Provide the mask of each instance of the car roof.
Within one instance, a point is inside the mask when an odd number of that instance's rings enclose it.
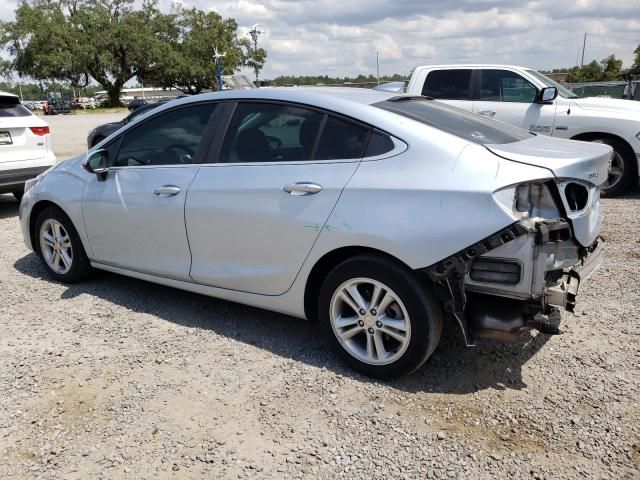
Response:
[[[12,93],[1,91],[0,92],[0,96],[9,96],[18,98],[18,96]]]
[[[377,91],[371,89],[342,87],[277,87],[275,88],[268,88],[241,90],[231,90],[201,94],[175,100],[170,104],[187,103],[210,100],[235,100],[245,99],[286,101],[319,106],[326,106],[337,103],[359,105],[369,105],[383,101],[394,96],[392,93]]]
[[[423,65],[419,65],[415,68],[508,68],[530,70],[536,70],[530,67],[525,67],[517,65],[501,64],[482,64],[476,63],[474,64],[443,64],[431,65],[427,64]]]

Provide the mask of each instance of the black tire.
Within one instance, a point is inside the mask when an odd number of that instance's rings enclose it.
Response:
[[[99,136],[95,137],[91,146],[91,148],[92,148],[105,139],[107,137],[102,136]]]
[[[93,271],[77,231],[69,218],[61,209],[52,206],[44,209],[38,216],[34,226],[35,230],[32,238],[34,238],[34,248],[44,266],[51,277],[60,282],[67,283],[76,283],[88,277]],[[71,265],[68,271],[64,273],[59,273],[52,269],[45,259],[40,242],[40,234],[43,224],[50,219],[55,220],[61,224],[69,237],[73,254],[71,260]]]
[[[342,360],[353,369],[367,376],[383,379],[390,379],[409,374],[422,366],[435,350],[440,340],[443,320],[442,306],[435,296],[429,283],[421,281],[411,269],[393,260],[380,255],[364,254],[349,259],[336,266],[326,277],[319,292],[318,307],[318,315],[319,323],[327,342]],[[394,292],[399,298],[407,311],[410,325],[410,334],[408,344],[404,353],[391,363],[380,365],[373,365],[360,360],[347,351],[334,332],[331,321],[331,302],[335,292],[348,280],[364,277],[382,283]],[[361,332],[366,341],[366,332]]]
[[[631,186],[632,182],[637,181],[636,160],[636,156],[632,150],[624,143],[615,139],[606,137],[604,138],[595,138],[591,140],[594,142],[603,143],[612,147],[614,151],[618,156],[618,162],[622,164],[623,172],[622,177],[610,187],[601,187],[601,194],[606,197],[614,197],[623,193]]]

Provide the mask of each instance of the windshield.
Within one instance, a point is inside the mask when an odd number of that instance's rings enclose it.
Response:
[[[535,77],[548,87],[555,87],[558,91],[558,95],[564,98],[580,98],[578,95],[563,86],[559,83],[540,73],[534,70],[527,70],[527,72]]]
[[[424,97],[396,97],[373,105],[383,109],[409,118],[472,142],[483,145],[494,144],[504,144],[516,142],[530,138],[534,135],[522,129],[486,118]]]

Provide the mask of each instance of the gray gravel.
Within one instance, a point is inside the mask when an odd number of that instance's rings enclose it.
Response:
[[[17,222],[17,204],[8,196],[0,196],[0,449],[0,478],[356,478],[371,479],[459,478],[640,478],[640,194],[604,201],[608,255],[604,265],[582,289],[576,313],[564,315],[564,336],[532,336],[522,345],[487,344],[470,350],[461,346],[458,332],[450,327],[434,357],[415,374],[398,382],[378,383],[352,373],[333,360],[308,324],[283,316],[109,274],[100,274],[86,283],[67,287],[47,279],[35,256],[24,248]]]

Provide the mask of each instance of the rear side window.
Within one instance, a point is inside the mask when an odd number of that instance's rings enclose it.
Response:
[[[314,110],[281,104],[241,102],[237,106],[227,132],[220,162],[229,163],[278,162],[283,161],[306,161],[311,160],[319,131],[324,115]]]
[[[13,96],[0,96],[0,117],[22,117],[31,116],[32,114],[27,108],[20,104],[19,99]]]
[[[472,142],[480,144],[503,144],[516,142],[530,138],[533,134],[519,128],[493,121],[460,109],[432,100],[418,98],[396,97],[397,98],[375,104],[375,106],[417,121]]]
[[[329,116],[324,127],[320,140],[316,157],[317,160],[355,159],[364,157],[365,148],[369,139],[370,129],[361,126],[345,120]]]
[[[454,69],[452,70],[436,70],[429,72],[423,86],[422,95],[431,97],[437,99],[462,100],[469,100],[470,86],[472,69]]]
[[[382,155],[389,152],[394,149],[394,144],[390,136],[382,132],[374,131],[371,136],[366,150],[365,157],[372,157]]]

